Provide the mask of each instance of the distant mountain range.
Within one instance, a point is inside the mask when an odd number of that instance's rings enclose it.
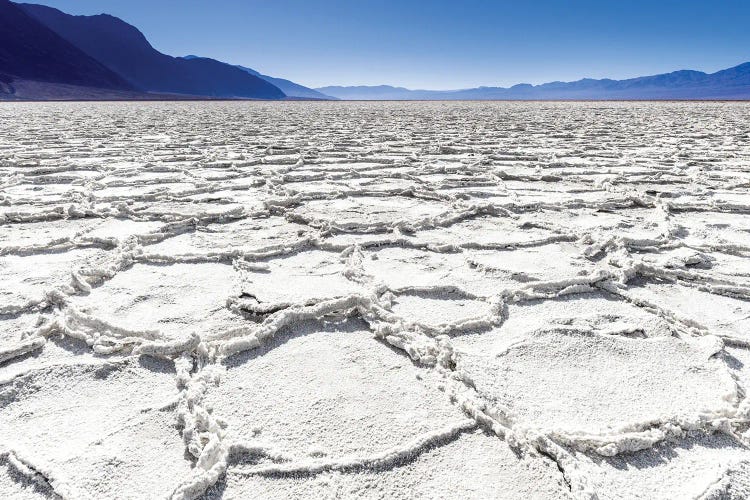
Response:
[[[413,90],[385,85],[375,86],[353,86],[349,87],[333,86],[318,88],[319,92],[341,99],[368,100],[551,100],[563,99],[578,100],[611,99],[750,99],[750,62],[710,74],[698,71],[684,70],[669,73],[623,80],[601,79],[584,79],[572,82],[552,82],[539,85],[519,84],[509,88],[495,87],[481,87],[468,89],[443,91],[425,90]]]
[[[687,70],[623,80],[599,79],[584,79],[573,82],[553,82],[540,85],[520,84],[509,88],[487,87],[445,91],[415,90],[384,85],[348,87],[334,86],[312,89],[285,79],[264,75],[253,69],[199,56],[173,57],[157,51],[137,28],[111,15],[73,16],[53,8],[32,4],[16,4],[6,0],[0,0],[0,99],[202,99],[209,98],[278,99],[434,100],[631,99],[750,99],[750,62],[711,74]]]

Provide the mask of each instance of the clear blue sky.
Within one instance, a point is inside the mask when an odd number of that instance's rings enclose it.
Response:
[[[41,0],[37,1],[74,14],[111,13],[138,27],[158,50],[173,55],[197,54],[251,67],[266,74],[288,78],[308,86],[393,84],[413,88],[448,89],[480,86],[506,86],[522,82],[533,83],[594,77],[624,78],[690,68],[711,72],[750,60],[750,0],[616,0],[467,0],[461,1],[421,0]]]

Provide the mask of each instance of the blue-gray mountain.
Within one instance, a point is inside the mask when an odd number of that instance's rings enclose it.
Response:
[[[255,70],[241,65],[235,65],[235,67],[252,75],[260,78],[274,85],[283,91],[289,97],[306,99],[331,100],[336,99],[323,94],[317,91],[288,80],[274,77],[262,74]],[[182,58],[188,60],[202,59],[205,57],[194,55],[187,55]]]
[[[489,87],[444,91],[414,90],[391,86],[331,87],[311,89],[287,80],[268,76],[246,67],[233,65],[205,57],[173,57],[155,50],[138,29],[115,17],[104,14],[91,16],[73,16],[49,7],[31,4],[15,4],[7,0],[0,0],[0,99],[112,99],[195,98],[244,98],[281,99],[286,97],[312,99],[412,100],[573,99],[750,99],[750,62],[710,74],[697,71],[683,70],[665,74],[621,80],[601,79],[584,79],[573,82],[553,82],[540,85],[520,84],[509,88]]]
[[[24,12],[128,82],[134,87],[145,91],[207,97],[279,99],[286,96],[279,88],[263,79],[248,73],[228,64],[208,58],[189,60],[164,54],[154,49],[138,29],[118,18],[105,14],[90,16],[73,16],[53,8],[32,4],[17,4]]]
[[[322,99],[327,100],[336,99],[335,97],[329,96],[316,90],[309,88],[288,80],[264,75],[252,69],[243,66],[237,65],[235,66],[249,73],[259,77],[279,87],[287,96],[311,99]]]
[[[685,70],[664,74],[622,80],[602,79],[584,79],[573,82],[552,82],[539,85],[521,84],[508,88],[496,87],[481,87],[469,89],[441,91],[427,90],[412,90],[384,85],[376,86],[358,86],[348,87],[332,86],[315,89],[321,92],[340,99],[367,100],[527,100],[538,99],[542,100],[569,99],[573,100],[614,99],[750,99],[750,62],[709,74],[698,71]]]
[[[134,86],[123,78],[39,22],[28,15],[14,4],[5,0],[0,0],[0,94],[6,97],[14,95],[19,81],[29,80],[49,84],[59,84],[73,86],[88,86],[117,91],[135,91]]]

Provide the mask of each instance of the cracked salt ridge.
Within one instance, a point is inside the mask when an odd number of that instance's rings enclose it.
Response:
[[[456,370],[463,381],[476,389],[480,396],[508,421],[514,434],[542,433],[556,441],[609,456],[628,451],[637,451],[685,430],[699,429],[732,431],[731,420],[737,415],[740,396],[734,379],[722,361],[710,358],[722,344],[707,337],[703,343],[688,343],[672,337],[637,339],[592,334],[585,330],[560,328],[547,332],[537,332],[529,339],[510,346],[507,351],[490,358],[479,355],[457,355]],[[637,359],[640,371],[633,373],[628,368]],[[523,379],[522,373],[536,373],[533,378]]]
[[[414,366],[405,358],[387,349],[371,349],[378,344],[361,325],[344,323],[316,331],[317,324],[295,324],[293,338],[286,338],[291,329],[285,329],[273,340],[259,349],[227,358],[224,363],[226,370],[218,387],[208,389],[206,402],[229,421],[229,437],[241,441],[254,439],[268,440],[291,455],[336,458],[349,455],[369,455],[411,440],[415,435],[428,434],[444,427],[463,429],[474,426],[444,398],[431,393],[431,388],[419,379],[430,376]],[[262,387],[247,386],[256,376],[269,381]],[[283,410],[278,407],[282,403],[270,395],[283,393]],[[384,398],[392,402],[388,408],[382,408]]]
[[[85,262],[85,260],[101,254],[98,250],[90,249],[75,249],[65,252],[56,252],[25,256],[6,255],[0,257],[0,272],[3,278],[0,288],[0,314],[14,314],[30,310],[46,301],[45,290],[59,286],[69,285],[71,277],[71,268],[77,263]]]
[[[53,491],[42,475],[31,469],[21,460],[14,454],[8,452],[0,453],[0,489],[7,498],[18,500],[37,500],[55,497]]]
[[[519,460],[504,443],[479,431],[463,433],[458,438],[419,454],[398,467],[370,470],[366,469],[346,472],[332,471],[316,475],[292,475],[280,477],[244,474],[241,469],[230,468],[225,478],[208,490],[203,499],[260,497],[305,499],[313,496],[325,498],[453,498],[467,496],[479,498],[493,498],[522,499],[533,498],[556,499],[569,498],[568,491],[554,465],[538,460]]]
[[[689,213],[677,214],[673,217],[678,225],[685,228],[684,235],[680,237],[688,244],[694,247],[701,246],[718,251],[734,252],[746,256],[750,249],[748,242],[748,235],[750,235],[750,214],[734,214],[730,222],[724,214],[716,212]]]
[[[465,353],[495,356],[505,351],[514,343],[533,338],[535,332],[542,330],[546,327],[580,327],[602,335],[621,335],[626,337],[641,338],[677,335],[677,331],[667,320],[660,317],[606,292],[592,290],[587,293],[565,295],[548,299],[531,299],[508,304],[504,314],[505,318],[501,325],[484,332],[466,332],[452,339],[453,346]]]
[[[310,229],[305,225],[290,223],[282,217],[276,216],[269,216],[260,218],[249,218],[225,223],[209,224],[197,227],[195,231],[189,231],[166,238],[144,248],[144,253],[151,258],[158,256],[164,256],[164,260],[168,260],[170,256],[177,258],[187,255],[206,255],[237,251],[239,254],[261,250],[275,244],[293,246],[301,236],[310,233]],[[253,240],[249,242],[247,236],[250,232],[253,236]]]
[[[241,324],[241,320],[225,308],[226,297],[232,295],[235,275],[230,265],[207,263],[201,264],[149,265],[136,263],[126,271],[119,272],[86,295],[70,297],[66,305],[74,315],[71,319],[75,320],[80,316],[93,317],[116,326],[124,331],[154,332],[153,339],[163,341],[184,339],[192,335],[208,335]],[[101,332],[101,326],[89,325],[92,330]],[[182,278],[189,274],[194,281],[187,282]]]
[[[636,454],[625,454],[610,458],[591,456],[576,452],[571,455],[587,476],[586,488],[590,492],[596,491],[601,500],[637,498],[688,498],[704,500],[739,500],[747,497],[747,493],[750,489],[750,451],[727,436],[719,434],[707,435],[699,433],[688,433],[685,437],[666,443],[661,443],[646,451]]]
[[[255,476],[282,476],[317,475],[334,471],[354,471],[356,475],[342,479],[344,488],[362,488],[357,483],[368,480],[369,473],[355,472],[365,470],[395,470],[385,476],[411,474],[413,459],[433,470],[445,460],[439,450],[436,464],[430,448],[443,442],[466,441],[462,435],[477,425],[462,415],[445,396],[436,398],[436,388],[425,381],[433,376],[428,370],[417,368],[400,356],[386,349],[372,351],[370,344],[375,343],[370,334],[357,329],[358,324],[350,322],[321,328],[315,323],[300,324],[285,331],[258,350],[227,357],[216,388],[208,388],[205,404],[228,419],[226,439],[238,465],[230,465],[227,477],[253,475],[248,482],[227,479],[242,494],[250,494],[260,481]],[[506,451],[501,463],[460,461],[458,477],[470,481],[475,474],[496,475],[498,465],[515,476],[524,472],[517,458]],[[555,479],[550,465],[539,458],[529,458],[527,463],[545,476],[545,481],[532,487],[525,485],[519,489],[561,498],[567,495],[560,479]],[[409,487],[418,492],[425,487],[423,478],[417,483],[409,481]],[[251,381],[257,377],[274,382],[257,388]],[[386,409],[381,405],[384,398],[392,402]],[[437,474],[433,481],[445,480],[442,474]],[[495,441],[490,435],[477,438]],[[447,469],[443,474],[455,474],[455,470]],[[266,442],[275,443],[270,450]]]
[[[252,266],[237,266],[241,274],[240,297],[248,296],[250,300],[256,300],[260,308],[265,304],[284,304],[288,305],[314,303],[324,299],[353,294],[359,290],[360,286],[345,277],[346,262],[342,262],[339,253],[312,250],[304,251],[285,257],[274,258],[267,263],[262,262]],[[277,286],[283,282],[283,288]]]
[[[191,465],[183,456],[181,441],[173,426],[173,417],[163,405],[177,396],[171,363],[157,362],[143,357],[111,361],[97,360],[42,367],[17,376],[0,384],[0,423],[0,452],[21,462],[28,468],[27,474],[37,480],[39,475],[56,494],[64,498],[115,497],[120,491],[132,497],[168,494],[173,477],[187,474]],[[132,477],[140,477],[139,481],[132,481]],[[146,473],[156,464],[152,473]]]
[[[709,293],[713,290],[710,285],[704,289],[698,289],[677,284],[647,283],[642,286],[628,290],[623,294],[632,302],[646,308],[651,309],[687,329],[692,330],[699,334],[711,333],[719,336],[729,343],[750,346],[750,339],[748,335],[748,325],[750,325],[750,304],[743,292],[744,301],[723,294]],[[692,306],[688,309],[678,307],[686,302]]]
[[[481,330],[503,331],[502,321],[512,321],[515,305],[526,303],[536,307],[561,297],[573,297],[603,289],[620,296],[647,313],[652,313],[660,322],[657,330],[652,329],[652,323],[640,321],[635,324],[617,313],[586,318],[581,321],[559,318],[559,323],[575,331],[584,332],[586,337],[621,338],[646,343],[649,337],[667,331],[679,341],[696,348],[710,339],[710,328],[698,327],[683,319],[675,312],[684,306],[679,302],[671,309],[661,305],[657,306],[629,295],[633,285],[641,284],[639,280],[666,281],[675,285],[690,286],[690,281],[703,278],[713,280],[703,291],[716,296],[742,293],[741,280],[725,273],[720,284],[711,274],[701,277],[697,269],[685,269],[696,264],[691,255],[676,266],[658,261],[654,264],[642,261],[629,252],[655,252],[668,251],[685,245],[684,239],[690,230],[673,223],[682,211],[706,213],[707,208],[734,215],[748,211],[743,196],[737,193],[744,188],[742,182],[736,182],[731,174],[720,177],[698,176],[695,166],[681,171],[680,160],[669,160],[670,168],[655,167],[649,159],[671,154],[657,139],[655,148],[637,151],[650,167],[634,169],[631,160],[623,158],[622,149],[633,153],[630,133],[621,134],[619,125],[635,118],[627,114],[630,108],[610,105],[612,113],[621,113],[625,118],[617,127],[603,126],[597,135],[615,134],[614,140],[604,147],[591,148],[588,135],[575,135],[581,123],[568,124],[570,132],[559,134],[541,133],[537,136],[527,130],[497,133],[510,122],[505,118],[482,132],[483,139],[455,138],[461,127],[455,128],[456,122],[449,122],[438,135],[433,128],[428,137],[415,131],[410,137],[404,135],[400,144],[383,142],[373,150],[360,149],[356,153],[336,152],[331,156],[339,156],[345,164],[347,155],[372,155],[367,175],[377,171],[380,165],[388,165],[389,176],[396,169],[402,169],[406,174],[397,178],[413,180],[418,188],[397,192],[392,189],[379,190],[376,176],[372,176],[357,189],[340,191],[336,196],[403,196],[438,201],[445,204],[446,211],[436,216],[413,221],[385,217],[385,223],[372,224],[364,212],[358,221],[356,214],[350,225],[341,227],[325,223],[311,229],[311,234],[320,229],[320,236],[308,238],[304,235],[302,244],[261,246],[259,250],[238,252],[234,250],[198,255],[176,251],[167,255],[149,254],[143,251],[148,245],[190,232],[215,222],[236,220],[271,213],[287,216],[305,205],[327,197],[325,192],[315,191],[297,194],[283,187],[284,183],[303,182],[311,177],[300,170],[301,175],[293,171],[305,164],[303,148],[284,148],[300,158],[293,165],[291,156],[286,160],[267,162],[269,168],[254,170],[245,174],[266,176],[265,181],[251,182],[251,186],[267,185],[268,201],[247,206],[223,206],[219,209],[203,209],[199,204],[212,202],[211,193],[222,192],[221,186],[205,186],[179,193],[181,199],[175,199],[171,193],[153,193],[133,203],[90,203],[77,194],[72,197],[79,201],[67,206],[54,206],[45,211],[11,210],[5,222],[18,224],[24,221],[69,220],[84,217],[117,217],[145,221],[160,221],[168,223],[153,233],[116,241],[116,247],[111,251],[112,240],[95,245],[110,250],[112,261],[95,263],[74,270],[71,276],[71,285],[46,293],[48,307],[52,308],[52,318],[43,316],[37,330],[21,337],[39,339],[61,335],[85,339],[96,353],[149,353],[177,360],[177,379],[180,395],[177,404],[177,415],[187,449],[197,460],[197,466],[183,484],[175,490],[175,495],[194,496],[221,477],[228,458],[250,451],[268,457],[285,457],[276,448],[260,443],[246,442],[229,449],[223,441],[222,419],[213,417],[202,403],[207,390],[216,377],[211,367],[213,358],[257,348],[274,339],[280,329],[304,319],[316,319],[327,315],[341,318],[356,315],[366,320],[376,336],[405,351],[415,360],[427,367],[433,367],[438,377],[446,381],[437,385],[482,427],[508,439],[515,447],[534,450],[556,460],[571,490],[579,497],[606,496],[608,486],[596,486],[597,493],[585,488],[596,473],[582,473],[579,462],[547,436],[526,430],[525,438],[506,415],[489,408],[472,387],[455,378],[456,360],[461,359],[461,339],[482,335]],[[200,336],[187,334],[172,340],[159,330],[132,330],[78,311],[72,302],[79,300],[76,295],[94,295],[101,290],[106,297],[107,280],[115,280],[120,273],[127,274],[145,264],[194,265],[199,262],[225,261],[240,258],[234,268],[241,274],[246,272],[257,274],[278,259],[284,260],[303,251],[342,252],[340,259],[346,263],[342,275],[363,288],[359,293],[339,297],[304,307],[300,304],[289,303],[280,309],[255,310],[257,324],[223,330],[226,325],[219,321],[220,328],[213,328],[202,344]],[[596,270],[591,269],[577,278],[566,278],[566,270],[558,277],[543,270],[545,280],[518,286],[499,285],[495,291],[489,287],[485,293],[472,293],[468,283],[432,284],[417,289],[410,285],[388,289],[378,276],[364,268],[364,252],[373,247],[386,248],[406,247],[427,252],[451,252],[455,254],[476,250],[523,248],[505,239],[490,247],[483,245],[478,248],[461,244],[438,242],[425,244],[415,240],[428,231],[444,232],[467,222],[469,226],[477,219],[502,217],[509,221],[532,215],[531,221],[517,223],[522,233],[540,226],[552,233],[551,239],[530,243],[530,247],[567,242],[580,249],[581,257],[598,262]],[[191,143],[209,146],[202,151],[197,150],[177,156],[197,162],[206,157],[204,173],[211,168],[233,169],[233,163],[258,164],[255,160],[248,161],[224,146],[232,141],[241,148],[248,132],[225,127],[210,114],[202,116],[202,127],[207,125],[222,127],[222,145],[215,138],[216,147],[204,139]],[[481,303],[492,304],[487,314],[471,315],[454,323],[432,323],[411,318],[415,308],[419,311],[419,300],[394,314],[392,306],[398,306],[398,299],[415,295],[429,301],[461,303],[482,308]],[[656,171],[670,169],[672,177],[683,177],[696,184],[696,193],[707,186],[715,190],[722,181],[733,191],[729,197],[724,193],[714,201],[705,196],[674,198],[675,188],[663,189],[661,195],[676,200],[665,205],[654,195],[653,190],[664,184],[663,179],[657,184],[643,184],[641,176],[650,169]],[[466,203],[466,197],[436,193],[436,189],[453,188],[467,180],[445,177],[446,181],[429,178],[431,174],[452,172],[475,177],[469,183],[475,190],[484,187],[490,192],[486,171],[499,184],[503,183],[513,201],[493,204]],[[570,231],[575,225],[556,220],[566,213],[608,211],[624,212],[643,206],[648,216],[644,219],[629,220],[616,226]],[[618,165],[607,167],[618,169],[618,174],[594,183],[602,188],[602,199],[586,200],[574,193],[594,194],[587,179],[568,173],[564,176],[559,174],[561,167],[571,171],[597,164],[597,157],[605,164],[612,164],[612,158],[620,158]],[[526,183],[543,183],[538,187],[558,200],[530,203],[521,199],[528,186],[518,184],[505,173],[507,165],[498,172],[492,162],[541,162],[532,171],[526,166],[517,168]],[[165,135],[135,143],[129,142],[125,149],[130,154],[143,154],[162,159],[174,158],[181,145],[169,143],[169,136]],[[129,182],[133,188],[152,185],[156,171],[177,172],[180,167],[184,175],[192,179],[197,177],[186,169],[191,165],[182,159],[171,167],[155,164],[132,162],[131,174],[143,174],[142,181]],[[9,362],[18,366],[35,362],[38,370],[52,369],[47,361],[37,362],[52,351],[56,343],[46,341],[40,351],[11,355]],[[390,454],[386,451],[366,457],[317,462],[318,471],[350,467],[352,463],[377,464]],[[718,495],[735,485],[741,493],[743,485],[736,479],[742,475],[742,467],[729,466],[719,480],[707,485]],[[748,427],[744,399],[735,411],[736,415],[722,430],[736,439],[730,443],[745,441],[739,433]],[[531,155],[493,154],[498,147],[498,142],[523,140],[526,148],[535,152]],[[39,179],[38,187],[52,186],[73,180],[77,186],[84,185],[93,177],[87,173],[77,181],[74,174]],[[743,247],[731,244],[717,246],[712,241],[710,246],[696,248],[701,252],[720,251],[742,255]],[[458,116],[470,110],[472,114],[488,113],[484,123],[491,123],[497,111],[494,107],[464,107],[462,103]],[[732,375],[738,397],[744,397],[742,364],[734,363]],[[8,146],[20,156],[54,159],[55,153],[26,153],[17,149],[29,145],[17,141]],[[403,112],[385,114],[390,127],[394,120],[406,119],[404,131],[415,123],[413,114]],[[88,182],[89,189],[98,189],[97,181],[112,185],[125,185],[120,181],[108,182],[105,177],[118,173],[104,169],[94,182]],[[175,122],[168,113],[156,121],[174,132],[185,125],[185,121]],[[286,123],[299,132],[299,117],[293,114],[306,107],[290,106],[291,113],[273,118],[297,120]],[[531,127],[561,126],[554,120],[536,121],[535,114],[524,121]],[[242,316],[249,303],[229,298],[229,308]],[[361,240],[352,230],[370,232],[386,231],[385,238],[365,235],[371,242]],[[564,112],[563,123],[569,116],[567,107],[545,106],[544,115]],[[736,172],[742,163],[718,157],[726,170]],[[177,324],[189,324],[196,321],[191,314],[177,313]],[[377,126],[366,130],[370,141],[391,140],[375,133]],[[332,244],[325,241],[338,239],[337,233],[354,238],[346,244]],[[429,433],[422,440],[418,439],[402,450],[432,442]],[[588,157],[586,162],[568,161],[564,163],[555,159],[555,154],[559,158]],[[69,156],[84,165],[97,163],[77,154]],[[382,111],[379,106],[354,106],[357,110],[371,113],[373,109]],[[90,154],[94,149],[81,148],[80,143],[69,143],[81,153]],[[357,149],[363,144],[339,141],[344,148]],[[234,178],[237,170],[226,175],[213,176],[213,180]],[[709,419],[701,428],[708,432],[717,421]],[[456,231],[456,239],[463,243],[467,234],[477,234]],[[669,108],[669,114],[684,114],[684,107]],[[3,199],[6,205],[22,201],[6,195]],[[453,145],[432,147],[431,141],[446,141]],[[332,167],[320,163],[315,176]],[[251,133],[261,142],[271,136],[259,136],[254,128]],[[435,168],[430,163],[430,156],[444,164]],[[101,135],[100,126],[90,139],[95,142]],[[459,273],[448,273],[444,279],[454,281]],[[164,153],[145,150],[145,148],[164,147]],[[524,113],[526,109],[509,106],[513,113]],[[634,230],[633,234],[623,236],[628,223]],[[576,442],[578,448],[589,449],[590,443]],[[589,106],[575,107],[582,113],[590,113]],[[717,171],[715,162],[706,164],[705,169]],[[676,429],[674,435],[666,437],[676,439],[685,431]],[[235,161],[211,161],[223,155]],[[658,442],[666,438],[654,433],[652,442]],[[122,156],[113,146],[110,157]],[[420,146],[400,149],[401,145],[411,143]],[[552,171],[557,175],[543,175],[542,168]],[[721,334],[726,340],[739,345],[737,340]],[[699,119],[707,119],[705,109],[701,109]],[[545,144],[533,144],[535,138],[543,138]],[[676,158],[690,158],[690,153],[680,153]],[[497,272],[498,266],[484,268],[491,273]],[[445,293],[458,297],[435,299]],[[98,107],[95,116],[100,117],[105,108]],[[609,454],[612,449],[600,446],[602,453]],[[253,109],[265,110],[276,109],[257,105]],[[694,161],[700,164],[707,160],[704,155]],[[174,319],[168,315],[160,320],[169,323]],[[648,231],[639,234],[638,225],[646,227]],[[22,163],[0,163],[1,168]],[[76,119],[75,126],[81,131],[81,121]],[[453,338],[442,336],[440,332],[449,332]],[[265,147],[264,154],[269,155],[274,151]],[[356,178],[346,174],[338,180]],[[630,191],[625,190],[628,183],[636,188]],[[436,429],[432,436],[440,436],[442,431]],[[719,353],[714,361],[727,358]],[[695,339],[693,335],[706,336],[704,340]],[[603,440],[598,435],[596,443],[601,446]],[[725,126],[727,121],[723,116],[720,126]],[[656,120],[657,126],[670,126]],[[383,155],[389,148],[395,154]],[[71,166],[69,172],[82,172]],[[105,315],[109,312],[104,309],[96,312]],[[595,152],[583,154],[581,148]],[[613,320],[616,325],[602,326]],[[435,266],[436,273],[445,264]],[[699,147],[695,151],[713,150]],[[461,141],[473,146],[462,147]],[[726,154],[726,149],[713,149]],[[360,157],[354,164],[363,164]],[[650,191],[643,195],[638,189]],[[136,306],[126,304],[125,310]],[[119,110],[112,116],[122,116]],[[549,188],[559,183],[559,189]],[[121,285],[117,290],[129,290]],[[28,373],[21,369],[15,374]],[[236,123],[250,123],[247,119]],[[540,332],[526,330],[533,335]],[[573,145],[581,149],[568,149]],[[102,336],[97,330],[105,330]],[[599,118],[588,120],[595,123]],[[566,142],[557,141],[558,136]],[[190,354],[197,358],[191,361]]]

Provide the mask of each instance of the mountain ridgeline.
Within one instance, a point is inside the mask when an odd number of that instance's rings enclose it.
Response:
[[[662,74],[622,80],[602,79],[584,79],[572,82],[552,82],[539,85],[519,84],[509,88],[495,87],[481,87],[468,89],[440,91],[430,90],[413,90],[385,85],[375,86],[354,86],[348,87],[332,86],[315,89],[325,94],[342,99],[365,100],[574,100],[651,99],[657,100],[672,99],[750,99],[750,62],[709,74],[698,71],[685,70]]]
[[[132,91],[136,89],[134,85],[73,44],[26,13],[16,5],[5,0],[0,0],[0,81],[3,85],[0,94],[13,94],[13,82],[30,80],[50,84],[59,84],[75,86],[88,86],[117,91]]]
[[[228,64],[208,58],[189,60],[164,54],[154,49],[141,32],[133,26],[115,17],[105,14],[90,16],[74,16],[46,6],[31,4],[19,4],[20,8],[29,15],[129,82],[133,87],[150,92],[229,98],[281,99],[286,96],[279,88],[268,82]]]
[[[712,73],[688,70],[621,80],[587,78],[572,82],[554,82],[538,85],[520,84],[509,87],[483,87],[455,90],[413,90],[385,85],[373,86],[332,86],[312,89],[282,78],[265,75],[251,68],[225,63],[211,58],[194,56],[174,57],[157,51],[137,28],[112,15],[74,16],[50,7],[33,4],[18,4],[5,0],[0,0],[0,99],[204,99],[219,98],[248,99],[441,100],[582,100],[647,99],[656,100],[679,99],[750,99],[750,62]]]
[[[335,98],[323,94],[317,91],[288,80],[274,77],[262,74],[257,71],[250,68],[239,65],[235,65],[236,68],[262,79],[274,85],[283,91],[287,96],[296,98],[320,100],[335,100]],[[203,57],[194,55],[187,55],[182,58],[188,60],[207,59]]]
[[[264,75],[252,69],[238,65],[236,67],[261,78],[277,86],[289,96],[312,99],[321,99],[326,100],[337,99],[310,88],[306,87],[289,80]]]

